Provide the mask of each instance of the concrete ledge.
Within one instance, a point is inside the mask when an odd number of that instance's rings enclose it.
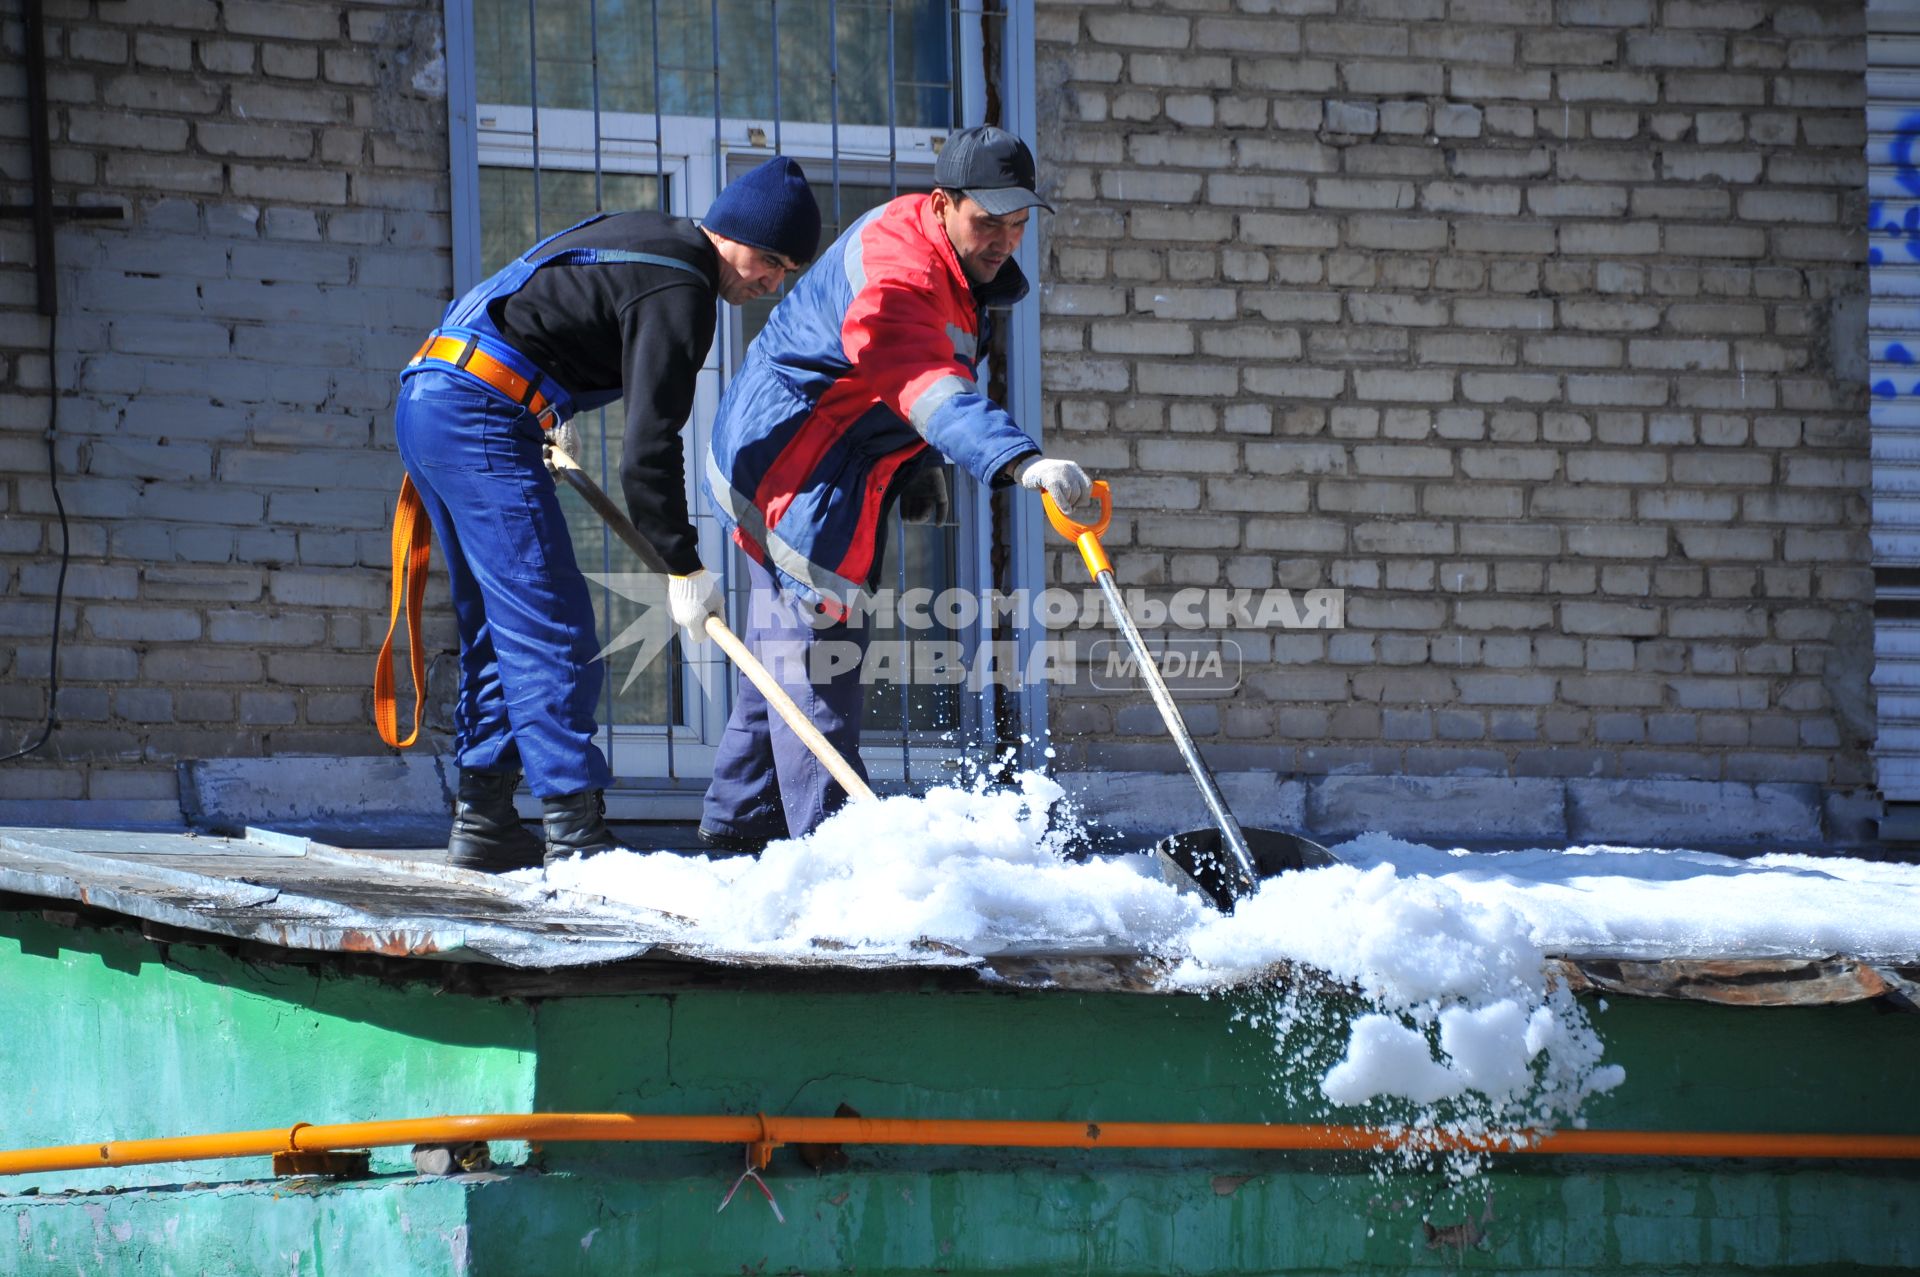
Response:
[[[421,753],[395,757],[297,757],[197,760],[180,763],[181,807],[193,827],[216,831],[236,831],[249,825],[305,831],[318,828],[377,831],[386,826],[416,828],[437,823],[442,835],[451,809],[454,766],[445,756]]]
[[[1813,784],[1355,774],[1288,776],[1267,771],[1215,772],[1232,809],[1245,824],[1299,832],[1327,844],[1374,830],[1417,841],[1557,847],[1607,841],[1649,846],[1755,847],[1856,849],[1875,845],[1880,802],[1871,792],[1825,791]],[[1211,824],[1194,783],[1184,771],[1095,770],[1055,775],[1090,818],[1126,836],[1159,835]]]
[[[1563,785],[1556,780],[1473,777],[1369,776],[1340,775],[1314,779],[1308,786],[1309,830],[1319,840],[1349,837],[1375,830],[1403,838],[1496,842],[1564,843],[1567,833],[1567,813]]]
[[[1808,846],[1823,843],[1821,790],[1814,784],[1747,784],[1692,781],[1616,780],[1570,780],[1565,782],[1568,796],[1568,831],[1574,843],[1605,841],[1652,845],[1777,843],[1786,846]]]
[[[1096,771],[1059,775],[1055,777],[1091,819],[1122,834],[1157,837],[1187,829],[1209,827],[1213,823],[1194,780],[1185,772]],[[1305,822],[1305,784],[1268,772],[1239,772],[1215,776],[1230,808],[1244,825],[1292,831],[1300,829]]]
[[[1232,809],[1247,825],[1302,832],[1323,842],[1376,830],[1411,839],[1480,845],[1526,843],[1550,847],[1609,840],[1638,845],[1868,847],[1881,843],[1875,827],[1882,805],[1872,791],[1827,791],[1813,784],[1349,773],[1296,775],[1264,766],[1215,772]],[[428,846],[445,838],[454,770],[447,756],[416,752],[405,756],[195,760],[179,764],[179,805],[156,797],[112,800],[0,799],[0,823],[19,825],[156,825],[185,821],[199,829],[235,832],[250,825],[328,836],[367,846],[403,841]],[[1193,781],[1184,770],[1147,767],[1072,769],[1067,763],[1055,776],[1091,820],[1127,837],[1151,837],[1212,824]],[[648,801],[648,818],[660,818],[656,803]]]
[[[406,1273],[424,1277],[477,1277],[470,1246],[473,1175],[441,1178],[385,1178],[356,1182],[308,1181],[301,1191],[289,1191],[286,1180],[256,1180],[66,1196],[0,1196],[0,1208],[7,1216],[7,1243],[0,1254],[0,1277],[22,1277],[59,1271],[100,1271],[139,1277],[179,1271],[206,1273],[318,1272]],[[204,1162],[175,1168],[183,1178],[198,1180],[208,1174]]]

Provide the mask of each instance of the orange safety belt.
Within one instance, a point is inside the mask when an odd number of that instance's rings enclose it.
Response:
[[[425,691],[425,670],[421,620],[431,542],[431,524],[424,516],[422,503],[409,475],[403,478],[396,505],[391,543],[392,561],[391,614],[389,628],[377,659],[374,683],[374,703],[377,731],[385,744],[399,749],[411,746],[418,738]],[[393,636],[402,614],[404,597],[411,673],[415,694],[414,730],[403,740],[398,738],[396,691],[392,655]]]

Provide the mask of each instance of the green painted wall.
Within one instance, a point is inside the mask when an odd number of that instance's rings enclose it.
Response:
[[[130,932],[52,926],[29,914],[0,912],[0,1095],[0,1147],[12,1148],[447,1112],[526,1111],[533,1100],[534,1042],[526,1007],[502,1002],[446,997],[363,979],[318,975],[306,967],[249,965],[210,947],[153,944]],[[37,1178],[43,1189],[176,1183],[183,1177],[179,1167],[128,1167]],[[220,1180],[260,1174],[262,1162],[202,1163],[187,1178]],[[411,1169],[406,1149],[376,1153],[376,1166]]]
[[[790,1222],[782,1227],[750,1186],[716,1215],[743,1151],[717,1146],[553,1145],[517,1174],[447,1181],[394,1177],[334,1188],[236,1187],[51,1196],[59,1187],[229,1181],[265,1173],[263,1160],[0,1179],[0,1275],[57,1272],[650,1273],[1293,1273],[1483,1269],[1546,1273],[1920,1271],[1920,1166],[1508,1159],[1461,1185],[1423,1168],[1385,1176],[1356,1156],[849,1148],[847,1168],[817,1173],[782,1149],[767,1176]],[[866,992],[688,992],[519,1002],[445,995],[287,966],[248,966],[210,948],[157,946],[124,933],[52,927],[33,915],[0,913],[0,1023],[21,1028],[0,1035],[0,1147],[476,1110],[829,1113],[843,1101],[869,1116],[1246,1121],[1360,1117],[1326,1108],[1307,1083],[1341,1045],[1334,1035],[1294,1034],[1290,1059],[1244,1017],[1265,1007],[1261,995],[1205,999],[880,986]],[[1920,1019],[1864,1005],[1784,1012],[1617,999],[1595,1022],[1627,1085],[1587,1109],[1595,1127],[1920,1133],[1920,1107],[1911,1103]]]
[[[1854,1274],[1920,1269],[1914,1180],[1836,1173],[1782,1175],[1682,1168],[1574,1169],[1504,1167],[1464,1190],[1421,1175],[1383,1185],[1367,1175],[1297,1167],[1223,1176],[1209,1171],[1143,1172],[1117,1161],[1071,1158],[1058,1165],[1007,1166],[991,1177],[977,1172],[859,1172],[819,1177],[799,1167],[770,1178],[788,1222],[779,1224],[758,1195],[742,1195],[716,1216],[728,1178],[570,1183],[560,1176],[532,1177],[482,1190],[499,1196],[475,1217],[476,1273],[546,1272],[553,1256],[579,1257],[565,1271],[582,1274],[859,1273],[862,1277],[935,1272],[1041,1277],[1059,1274],[1236,1274],[1496,1270],[1506,1273],[1808,1273],[1854,1265]],[[1422,1216],[1455,1228],[1459,1243],[1429,1237]]]
[[[554,1110],[601,1105],[632,1111],[828,1114],[843,1100],[868,1116],[1237,1121],[1369,1120],[1374,1114],[1328,1105],[1313,1090],[1312,1079],[1345,1048],[1338,1015],[1304,1053],[1276,1056],[1274,1038],[1240,1018],[1259,995],[1202,999],[1037,992],[944,992],[859,994],[706,993],[548,1002],[537,1008],[537,1104]],[[1589,1101],[1584,1113],[1596,1128],[1920,1133],[1920,1106],[1889,1100],[1912,1086],[1920,1057],[1920,1015],[1889,1014],[1867,1003],[1811,1009],[1754,1009],[1647,1000],[1615,1000],[1595,1018],[1609,1061],[1627,1068],[1626,1085]]]
[[[717,1214],[730,1173],[634,1178],[531,1173],[438,1180],[388,1179],[322,1188],[306,1182],[31,1199],[0,1197],[0,1275],[219,1275],[505,1277],[566,1273],[571,1277],[731,1277],[743,1273],[857,1273],[869,1277],[941,1272],[1018,1277],[1089,1273],[1120,1277],[1172,1274],[1299,1274],[1494,1271],[1510,1274],[1872,1274],[1920,1271],[1914,1179],[1859,1170],[1508,1164],[1462,1188],[1425,1175],[1379,1179],[1295,1160],[1235,1171],[1146,1169],[1118,1159],[1078,1156],[978,1170],[819,1173],[779,1161],[768,1178],[787,1218],[782,1225],[750,1187]],[[1426,1220],[1451,1231],[1434,1237]]]

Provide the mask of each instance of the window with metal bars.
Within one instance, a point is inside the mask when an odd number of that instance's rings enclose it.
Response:
[[[456,227],[477,225],[477,252],[455,252],[468,286],[544,237],[604,210],[651,207],[696,219],[727,181],[772,154],[788,154],[805,166],[823,209],[823,246],[864,212],[898,194],[927,189],[938,147],[952,130],[985,117],[988,99],[987,49],[1000,47],[1008,16],[943,0],[449,0],[449,27],[468,22],[472,132],[470,173],[454,173]],[[613,656],[600,720],[616,775],[630,781],[704,777],[729,708],[732,677],[724,668],[687,669],[678,646],[630,684]],[[877,780],[937,766],[961,752],[993,713],[962,687],[882,682],[868,689],[865,758]],[[980,528],[903,526],[896,517],[888,538],[883,581],[898,588],[979,587],[988,554]],[[689,461],[702,456],[723,382],[775,303],[770,300],[723,313],[686,436]],[[632,572],[638,566],[581,503],[568,505],[577,555],[588,572]],[[610,491],[618,491],[618,406],[579,418],[587,466]],[[692,464],[689,499],[706,564],[736,579],[734,552],[723,543]],[[603,589],[598,618],[603,644],[635,618],[638,605]],[[966,477],[955,475],[958,525],[986,515],[986,502]],[[875,640],[979,641],[950,631],[876,632]],[[695,659],[719,664],[725,658],[707,647]]]

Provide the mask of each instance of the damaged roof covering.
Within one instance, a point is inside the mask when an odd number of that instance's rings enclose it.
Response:
[[[1156,978],[1165,961],[1127,939],[968,949],[929,939],[890,953],[823,948],[804,956],[732,952],[700,941],[690,920],[601,897],[494,877],[403,855],[343,849],[296,835],[251,829],[241,838],[175,830],[0,828],[0,893],[29,898],[51,913],[64,901],[164,928],[176,940],[241,941],[306,954],[366,955],[556,973],[621,963],[827,970],[970,971],[985,982],[1016,987],[1171,992]],[[1753,1006],[1809,1006],[1882,998],[1911,1009],[1920,1004],[1920,968],[1876,965],[1845,956],[1667,960],[1583,955],[1551,958],[1553,971],[1577,990]]]

